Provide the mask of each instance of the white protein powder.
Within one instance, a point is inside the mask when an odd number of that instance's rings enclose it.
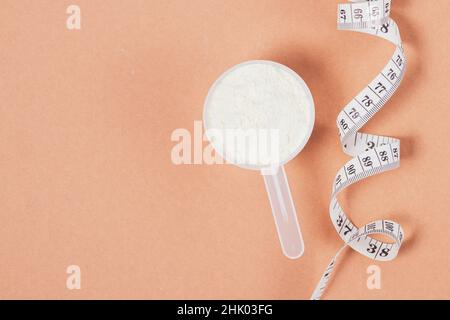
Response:
[[[206,133],[216,150],[229,162],[255,166],[262,166],[287,161],[306,143],[307,135],[311,133],[313,118],[311,114],[313,109],[311,96],[301,79],[291,70],[281,65],[268,61],[252,61],[254,62],[241,64],[227,72],[215,83],[208,96],[204,115],[205,119]],[[228,150],[229,139],[208,133],[212,129],[218,132],[233,131],[248,132],[250,131],[277,133],[277,152],[267,157],[250,158],[245,152],[256,142],[247,141],[245,148],[241,145],[234,149],[232,155]],[[269,138],[264,144],[270,144]],[[259,139],[264,135],[258,135]]]

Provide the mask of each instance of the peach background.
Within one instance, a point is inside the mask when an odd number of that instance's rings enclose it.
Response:
[[[394,48],[385,41],[362,34],[336,31],[335,22],[336,0],[200,0],[128,1],[76,0],[82,11],[82,31],[70,31],[65,28],[67,1],[2,0],[0,4],[0,72],[0,298],[215,298],[308,299],[328,262],[342,244],[329,219],[327,210],[333,176],[347,158],[340,150],[334,119],[343,105],[378,73],[392,54]],[[410,64],[404,83],[388,105],[367,126],[364,131],[402,138],[402,168],[364,181],[346,191],[342,202],[357,225],[388,217],[402,223],[407,239],[396,261],[378,264],[382,271],[382,289],[371,291],[366,288],[366,268],[374,262],[351,251],[345,253],[325,298],[334,299],[357,298],[450,298],[448,214],[449,183],[448,148],[449,60],[450,1],[437,0],[425,5],[423,1],[398,0],[393,3],[393,15],[402,32]],[[228,67],[248,59],[270,59],[283,63],[297,71],[308,82],[316,102],[317,126],[304,152],[286,167],[306,243],[305,256],[291,262],[282,256],[261,177],[257,173],[229,166],[173,165],[170,158],[172,131],[178,127],[192,130],[193,120],[201,120],[203,100],[211,83]],[[66,290],[66,268],[75,263],[82,269],[82,290]]]

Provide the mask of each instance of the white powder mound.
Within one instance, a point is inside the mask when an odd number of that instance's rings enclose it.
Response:
[[[229,161],[235,163],[239,162],[252,166],[263,166],[275,162],[279,163],[289,160],[299,148],[303,146],[311,129],[312,123],[311,107],[312,102],[302,83],[293,71],[275,63],[260,61],[243,64],[227,73],[218,80],[209,94],[205,111],[205,122],[207,130],[212,129],[223,132],[237,129],[246,131],[251,130],[277,132],[277,152],[269,157],[259,157],[252,159],[245,154],[245,148],[236,147],[233,154],[227,153],[227,140],[207,133],[216,150]]]

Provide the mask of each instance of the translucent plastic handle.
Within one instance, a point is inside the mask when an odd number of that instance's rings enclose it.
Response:
[[[304,249],[304,244],[297,218],[296,213],[284,167],[281,166],[276,168],[266,169],[261,170],[261,173],[264,177],[266,189],[268,194],[279,238],[284,255],[291,259],[296,259],[302,256]]]

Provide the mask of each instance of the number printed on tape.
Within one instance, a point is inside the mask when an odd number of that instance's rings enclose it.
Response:
[[[337,200],[338,194],[348,186],[365,178],[385,171],[397,168],[400,163],[400,141],[394,138],[358,132],[386,103],[396,91],[404,76],[406,65],[406,60],[397,24],[390,18],[391,0],[361,0],[338,5],[338,29],[367,33],[387,40],[395,45],[396,49],[392,57],[378,75],[342,109],[337,118],[337,126],[339,130],[340,139],[344,152],[352,157],[338,172],[333,183],[331,200],[329,209],[331,221],[344,244],[333,258],[321,278],[310,299],[317,300],[323,295],[340,253],[348,246],[366,257],[380,261],[388,261],[394,259],[397,255],[402,243],[404,235],[401,226],[396,222],[389,220],[379,220],[371,222],[361,227],[354,225]],[[374,234],[383,234],[392,239],[391,243],[379,241],[370,236]]]

